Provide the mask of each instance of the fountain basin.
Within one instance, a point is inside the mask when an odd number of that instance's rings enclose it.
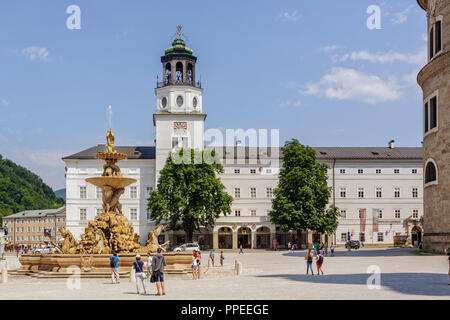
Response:
[[[99,176],[97,177],[93,177],[85,179],[88,182],[98,187],[102,187],[109,186],[114,188],[115,189],[124,188],[129,185],[136,182],[138,180],[131,178],[115,176]]]

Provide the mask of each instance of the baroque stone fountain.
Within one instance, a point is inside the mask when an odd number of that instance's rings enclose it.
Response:
[[[135,234],[131,222],[123,215],[120,197],[125,192],[125,187],[135,182],[134,178],[124,177],[116,163],[127,158],[126,154],[117,152],[114,143],[114,135],[111,129],[106,134],[107,147],[104,152],[97,153],[96,157],[106,162],[103,167],[103,175],[95,177],[87,178],[87,182],[101,188],[102,192],[103,213],[96,216],[94,220],[89,222],[78,243],[71,232],[63,228],[59,229],[64,240],[61,246],[53,243],[56,253],[52,254],[37,254],[22,255],[19,259],[22,265],[18,272],[24,274],[41,273],[48,277],[55,273],[61,275],[70,273],[66,268],[73,267],[79,267],[82,272],[100,276],[109,276],[109,255],[114,252],[119,254],[120,261],[119,268],[124,272],[128,272],[131,265],[135,260],[135,256],[138,252],[142,256],[154,254],[160,246],[165,252],[169,242],[159,245],[158,237],[165,228],[161,225],[150,232],[145,246],[140,246],[139,235]],[[183,273],[189,270],[191,255],[187,253],[164,253],[169,273],[174,270]]]

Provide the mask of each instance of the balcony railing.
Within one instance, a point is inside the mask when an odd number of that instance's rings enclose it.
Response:
[[[198,88],[202,88],[201,83],[200,81],[192,82],[194,81],[177,81],[173,83],[169,81],[164,81],[166,82],[161,81],[157,81],[157,88],[159,88],[171,85],[185,85],[192,86]]]

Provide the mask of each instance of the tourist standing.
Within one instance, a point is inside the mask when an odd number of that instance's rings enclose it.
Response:
[[[193,280],[198,280],[198,261],[197,252],[195,251],[193,251],[191,267],[192,270]]]
[[[151,265],[152,267],[152,275],[156,284],[157,292],[157,296],[161,295],[161,289],[162,291],[162,295],[165,295],[164,276],[164,268],[166,265],[166,261],[164,255],[160,252],[162,252],[162,248],[160,246],[157,250],[157,254],[153,257]]]
[[[212,265],[214,268],[214,261],[215,257],[214,250],[211,250],[209,256],[209,257],[211,260]]]
[[[243,247],[242,242],[239,247],[240,249],[239,254],[243,254],[244,252],[243,251]]]
[[[334,256],[334,253],[335,247],[334,243],[332,243],[330,248],[331,256]]]
[[[145,281],[145,276],[143,266],[145,265],[144,264],[141,260],[141,258],[139,254],[136,255],[136,260],[137,261],[133,262],[133,267],[135,271],[136,286],[137,294],[139,294],[139,283],[141,283],[145,294],[147,294],[144,279]]]
[[[221,267],[223,267],[224,257],[224,253],[221,249],[220,256],[220,261]]]
[[[151,278],[152,272],[152,259],[153,261],[151,254],[151,252],[148,253],[147,266],[147,277]]]
[[[291,244],[292,243],[288,242],[288,252],[291,253]]]
[[[110,257],[110,263],[111,271],[112,283],[120,283],[119,272],[119,257],[117,257],[117,253],[113,253],[113,256]]]
[[[321,251],[319,250],[317,255],[316,258],[317,273],[319,276],[321,271],[322,275],[324,274],[322,268],[323,263],[324,259],[324,257]]]
[[[312,254],[311,249],[308,249],[307,256],[306,254],[305,259],[307,262],[307,274],[306,272],[307,276],[310,268],[311,271],[311,275],[314,275],[312,266],[313,260],[313,252]]]
[[[328,256],[328,243],[326,243],[324,247],[325,252],[325,256]]]

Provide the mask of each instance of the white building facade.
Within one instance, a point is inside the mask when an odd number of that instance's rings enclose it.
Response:
[[[336,233],[320,240],[344,244],[350,234],[351,239],[362,240],[365,244],[382,245],[392,244],[396,236],[412,236],[406,222],[410,220],[420,220],[423,214],[423,191],[422,148],[396,148],[392,141],[387,148],[374,147],[354,148],[315,148],[318,160],[328,165],[329,186],[332,190],[330,205],[335,204],[342,213]],[[116,146],[117,151],[128,154],[128,159],[118,163],[124,175],[134,178],[138,181],[127,188],[121,199],[123,213],[133,224],[136,233],[140,235],[141,244],[145,243],[149,231],[156,226],[149,218],[147,203],[149,192],[156,187],[159,173],[171,151],[182,146],[200,150],[204,148],[204,122],[207,116],[203,112],[201,83],[195,79],[195,66],[197,59],[181,38],[177,38],[161,59],[163,66],[163,81],[157,83],[155,113],[153,119],[156,130],[155,146]],[[309,245],[316,236],[313,232],[301,233],[283,232],[270,221],[268,214],[272,205],[273,191],[278,185],[278,173],[283,161],[279,148],[258,148],[236,146],[214,148],[222,158],[225,172],[219,177],[229,193],[234,198],[231,215],[217,219],[215,226],[194,234],[194,239],[205,248],[237,248],[240,243],[249,248],[271,248],[277,244],[282,248],[289,242],[295,241],[299,246]],[[102,212],[101,190],[85,181],[89,177],[101,175],[103,163],[95,157],[96,153],[104,151],[107,146],[99,145],[64,158],[66,165],[66,225],[76,238],[80,237],[90,220]],[[184,231],[166,231],[160,241],[170,240],[173,245],[186,242]],[[415,234],[416,242],[420,241],[420,235]]]

